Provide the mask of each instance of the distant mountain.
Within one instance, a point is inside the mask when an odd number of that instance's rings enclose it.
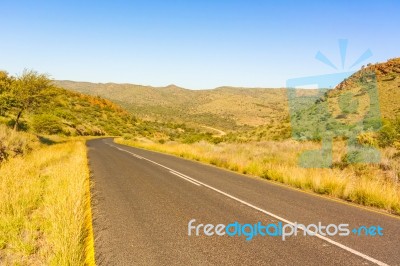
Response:
[[[210,90],[189,90],[172,85],[165,87],[156,87],[126,84],[105,83],[107,84],[69,81],[54,81],[59,86],[68,89],[92,95],[99,95],[120,104],[133,113],[141,118],[151,120],[182,122],[192,124],[216,127],[223,130],[231,130],[240,128],[246,126],[259,126],[274,123],[274,121],[281,121],[287,117],[287,111],[286,94],[284,89],[241,88],[227,87],[222,87]]]
[[[203,128],[211,127],[225,131],[239,133],[240,138],[247,139],[276,139],[290,137],[290,126],[287,89],[255,88],[221,87],[209,90],[189,90],[173,85],[162,87],[154,87],[130,84],[75,82],[71,81],[54,81],[58,86],[68,89],[92,95],[104,97],[123,106],[132,113],[145,120],[168,122],[185,122],[192,126],[203,126]],[[342,92],[356,90],[360,79],[366,72],[375,71],[381,112],[383,118],[392,119],[400,115],[400,106],[399,102],[400,96],[400,59],[396,58],[384,63],[370,64],[343,81],[334,89],[329,91],[326,96],[331,99],[339,96]],[[361,95],[355,94],[355,97],[363,101],[365,97],[361,99]]]

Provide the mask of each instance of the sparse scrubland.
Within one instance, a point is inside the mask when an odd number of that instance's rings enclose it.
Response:
[[[301,189],[385,210],[391,213],[400,215],[400,108],[398,100],[400,96],[400,59],[395,59],[382,64],[370,65],[341,83],[337,89],[325,94],[306,108],[290,114],[285,89],[249,89],[224,87],[215,90],[194,92],[173,86],[158,88],[131,85],[78,83],[65,81],[52,83],[47,76],[31,71],[26,71],[20,76],[13,77],[0,70],[0,265],[94,265],[94,257],[88,169],[84,136],[120,136],[115,142],[176,155],[181,157],[206,163],[241,173],[276,181]],[[369,84],[371,79],[363,79],[362,72],[375,71],[379,97],[379,109],[382,120],[377,121],[372,115],[350,127],[341,127],[337,121],[353,122],[350,118],[360,116],[358,108],[342,110],[343,114],[331,118],[322,111],[330,100],[340,98],[341,92],[354,93],[361,105],[366,105],[365,94],[356,91],[360,79]],[[320,149],[327,128],[336,130],[334,139],[332,164],[327,168],[301,168],[298,163],[299,154],[304,151]],[[354,141],[359,145],[380,149],[381,161],[369,164],[354,163],[355,153],[347,152],[347,144],[352,132],[361,132]],[[59,88],[55,84],[95,95],[91,96]],[[101,98],[96,95],[108,96],[113,102]],[[117,105],[122,104],[130,113]]]
[[[10,157],[0,165],[0,265],[94,265],[94,258],[91,211],[90,207],[89,174],[84,140],[74,139],[42,139],[43,144],[34,136],[26,133],[12,132],[12,143],[18,143],[17,146],[31,152]]]
[[[132,137],[125,136],[116,140],[118,143],[135,146],[172,154],[185,158],[204,162],[231,170],[280,182],[299,188],[369,206],[380,208],[395,214],[400,214],[400,106],[398,100],[400,96],[400,59],[393,59],[385,63],[368,66],[342,82],[337,89],[325,94],[307,107],[291,114],[291,120],[289,124],[287,110],[283,108],[281,118],[275,126],[264,125],[246,130],[231,131],[223,136],[209,136],[205,139],[187,142],[164,135],[150,134],[138,134]],[[360,91],[359,86],[363,86],[379,99],[375,106],[370,102],[369,112],[359,124],[351,120],[352,116],[357,118],[363,110],[359,108],[342,110],[344,114],[335,117],[324,111],[328,102],[336,99],[347,93],[352,93],[361,106],[366,103],[365,92]],[[298,158],[301,151],[321,149],[321,140],[327,132],[335,134],[334,139],[332,164],[327,168],[303,168],[298,165]],[[347,141],[352,136],[356,136],[356,145],[378,149],[381,155],[380,162],[367,164],[353,163],[359,154],[352,152],[347,153]],[[370,74],[371,70],[375,74],[372,80]],[[298,141],[290,140],[291,135]],[[384,119],[376,119],[377,114]],[[357,135],[353,133],[365,131]]]
[[[24,131],[39,134],[55,134],[67,136],[85,136],[120,135],[131,132],[133,129],[136,118],[116,104],[110,101],[94,96],[90,96],[75,92],[70,91],[54,86],[51,80],[46,76],[33,71],[24,71],[21,76],[10,76],[8,73],[0,71],[0,124],[5,124],[20,131]]]
[[[287,94],[284,89],[247,88],[229,87],[222,87],[210,90],[193,90],[181,88],[173,85],[162,87],[140,86],[142,85],[108,83],[104,84],[84,82],[62,81],[55,81],[55,85],[71,90],[96,96],[102,96],[119,104],[136,116],[144,120],[179,123],[185,123],[189,126],[201,126],[205,125],[227,131],[244,131],[250,128],[258,128],[258,132],[267,132],[264,127],[273,128],[280,128],[288,116]]]

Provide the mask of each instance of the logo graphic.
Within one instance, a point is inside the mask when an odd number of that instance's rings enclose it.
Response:
[[[349,236],[351,233],[356,236],[367,236],[372,237],[384,235],[382,227],[378,225],[364,226],[366,225],[355,227],[350,231],[350,225],[345,223],[337,224],[330,224],[324,225],[323,223],[319,222],[315,224],[309,224],[307,225],[295,222],[290,224],[288,223],[285,224],[281,222],[273,223],[264,223],[260,221],[256,223],[248,223],[242,224],[237,221],[227,224],[209,224],[197,223],[196,219],[191,219],[188,223],[188,236],[198,236],[202,235],[207,236],[219,236],[244,237],[247,242],[258,236],[263,237],[279,237],[284,241],[290,237],[301,236],[313,236],[317,235],[324,236]]]
[[[332,166],[332,147],[334,139],[343,138],[347,144],[346,162],[351,163],[374,163],[380,161],[380,155],[378,150],[372,147],[362,145],[357,141],[357,137],[364,132],[375,132],[381,127],[381,121],[377,83],[375,72],[363,69],[359,72],[346,71],[323,75],[303,77],[290,79],[286,82],[290,118],[293,140],[312,140],[321,142],[321,149],[304,151],[299,158],[299,166],[306,168],[328,168]],[[339,46],[342,70],[344,71],[348,40],[339,39]],[[336,70],[339,68],[322,53],[318,52],[315,58]],[[349,70],[360,63],[372,56],[372,52],[368,49],[350,66]],[[332,90],[339,82],[343,85]],[[305,87],[313,86],[312,90]]]

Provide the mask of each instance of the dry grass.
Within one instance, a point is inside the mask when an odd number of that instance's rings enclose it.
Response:
[[[115,141],[124,144],[162,152],[176,155],[188,159],[200,161],[238,172],[252,175],[280,182],[298,188],[343,199],[368,206],[380,208],[396,214],[400,214],[400,188],[399,183],[400,163],[399,152],[393,148],[389,148],[382,151],[382,163],[373,165],[360,164],[350,165],[345,165],[342,159],[345,152],[345,145],[342,141],[334,144],[334,161],[338,167],[324,169],[300,168],[297,164],[298,155],[301,151],[321,148],[314,142],[298,142],[291,140],[277,142],[271,141],[236,144],[230,143],[211,144],[206,142],[190,144],[183,144],[175,142],[168,142],[164,144],[156,143],[149,140],[127,140],[120,138]]]
[[[16,132],[9,128],[4,125],[0,124],[0,163],[6,159],[14,157],[18,155],[23,155],[38,147],[39,143],[37,139],[34,135],[22,132]]]
[[[91,227],[90,199],[89,190],[89,172],[87,164],[86,149],[84,141],[75,140],[43,147],[26,156],[13,158],[1,165],[0,176],[0,265],[94,265],[93,239]]]

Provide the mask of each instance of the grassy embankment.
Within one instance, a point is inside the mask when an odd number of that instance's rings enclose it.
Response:
[[[242,143],[226,143],[212,144],[205,141],[192,144],[184,144],[170,141],[163,144],[144,139],[128,140],[119,137],[116,142],[124,144],[167,153],[189,159],[203,162],[245,174],[253,175],[286,184],[298,188],[346,200],[368,206],[380,208],[395,214],[400,214],[400,188],[397,175],[400,171],[400,153],[393,147],[382,149],[382,160],[380,164],[357,164],[351,165],[346,163],[344,142],[340,142],[334,145],[334,167],[325,169],[300,168],[297,164],[297,158],[300,151],[318,149],[318,144],[314,142],[299,142],[288,140],[279,142],[273,141]]]
[[[41,145],[31,134],[12,131],[0,125],[0,145],[9,160],[0,163],[0,265],[94,265],[94,255],[91,212],[90,205],[89,173],[84,139],[70,139],[64,138],[57,141]]]

